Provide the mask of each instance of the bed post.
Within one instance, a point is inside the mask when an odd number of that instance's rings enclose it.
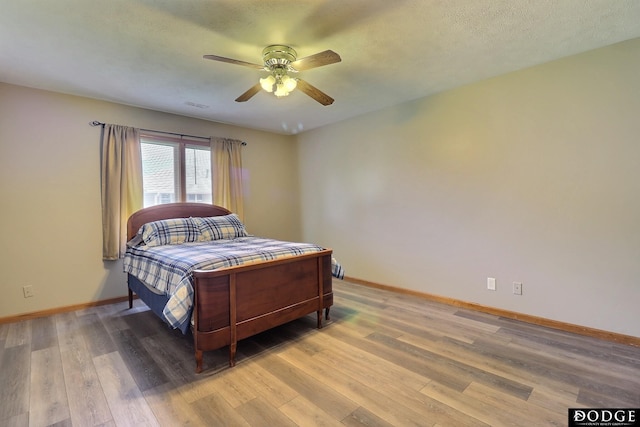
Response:
[[[319,255],[316,259],[317,263],[317,271],[318,299],[317,322],[317,328],[320,329],[322,328],[322,312],[324,303],[323,294],[324,296],[323,283],[323,257]]]
[[[196,349],[195,352],[196,366],[195,373],[201,373],[203,369],[202,367],[203,365],[203,351],[201,350]]]
[[[193,307],[194,313],[193,318],[192,331],[194,347],[194,355],[196,363],[195,373],[201,373],[203,369],[203,351],[199,349],[198,333],[199,327],[199,319],[198,312],[197,308],[199,303],[199,298],[197,290],[198,288],[197,283],[197,279],[194,280],[193,289],[194,294]]]
[[[230,315],[229,324],[230,328],[229,331],[230,335],[229,354],[229,366],[231,367],[235,366],[236,361],[237,339],[237,333],[236,324],[237,320],[236,309],[236,273],[229,274],[229,317]]]

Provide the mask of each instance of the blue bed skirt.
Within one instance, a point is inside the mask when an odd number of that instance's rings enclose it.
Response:
[[[133,275],[129,274],[127,280],[129,289],[133,291],[150,309],[154,313],[161,319],[168,324],[163,314],[163,310],[169,299],[169,297],[163,294],[158,294],[153,292]],[[179,326],[179,328],[183,334],[187,334],[190,328],[190,321],[188,320]]]

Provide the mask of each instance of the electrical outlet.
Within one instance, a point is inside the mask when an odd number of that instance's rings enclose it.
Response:
[[[33,297],[34,295],[33,291],[33,287],[30,285],[26,286],[24,286],[23,289],[24,298],[26,298]]]
[[[522,283],[520,282],[513,282],[513,294],[518,295],[522,295]]]
[[[496,290],[496,279],[494,278],[489,277],[488,279],[487,277],[487,289],[490,290]]]

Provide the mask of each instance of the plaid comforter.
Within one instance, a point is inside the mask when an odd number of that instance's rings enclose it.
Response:
[[[231,240],[220,240],[148,247],[147,246],[128,247],[124,260],[124,272],[133,275],[146,285],[168,296],[169,300],[163,311],[163,315],[170,326],[177,329],[182,325],[182,333],[187,331],[193,303],[192,272],[197,269],[211,270],[242,265],[258,261],[268,261],[321,251],[325,249],[314,244],[286,242],[255,237],[241,237]],[[343,279],[344,271],[338,262],[332,257],[332,276]]]

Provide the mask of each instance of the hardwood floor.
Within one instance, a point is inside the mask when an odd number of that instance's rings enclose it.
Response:
[[[640,407],[640,348],[580,336],[427,301],[418,298],[334,280],[335,304],[331,311],[332,320],[321,330],[315,329],[315,316],[309,316],[239,343],[237,367],[228,369],[226,349],[205,353],[205,372],[196,376],[191,339],[169,329],[140,302],[130,311],[124,302],[0,326],[0,425],[5,426],[276,426],[567,426],[567,407]]]

